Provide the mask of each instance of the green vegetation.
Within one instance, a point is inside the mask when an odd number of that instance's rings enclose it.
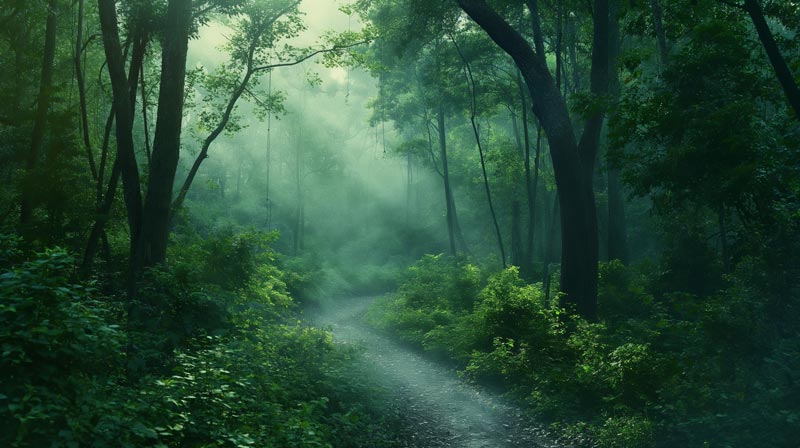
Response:
[[[0,276],[0,323],[3,353],[0,369],[3,379],[0,413],[2,446],[96,446],[100,447],[169,446],[279,446],[284,447],[393,446],[392,418],[378,407],[378,397],[366,381],[353,381],[355,353],[334,346],[329,333],[300,323],[295,316],[295,305],[287,292],[283,273],[271,261],[275,255],[266,244],[275,236],[225,233],[208,237],[203,244],[178,248],[172,269],[151,271],[139,297],[151,310],[145,326],[134,327],[122,296],[104,294],[96,283],[75,280],[75,260],[59,248],[28,256],[19,251],[19,239],[7,236],[0,238],[3,272]],[[219,256],[227,261],[225,275],[217,271]]]
[[[587,435],[602,447],[745,446],[791,446],[800,436],[797,429],[798,363],[800,346],[796,337],[776,334],[774,322],[763,309],[767,304],[756,283],[733,281],[711,297],[654,289],[658,275],[627,267],[616,261],[600,265],[600,317],[596,323],[571,315],[546,298],[540,283],[528,284],[521,280],[515,266],[484,278],[476,265],[429,255],[410,268],[398,293],[375,303],[367,318],[372,324],[433,355],[454,362],[463,377],[488,387],[500,389],[531,413],[550,422],[559,432]],[[796,331],[796,319],[788,325]]]
[[[0,447],[409,447],[527,444],[540,435],[535,422],[549,424],[554,444],[609,448],[797,448],[800,430],[800,0],[0,0],[0,254]],[[449,368],[471,384],[438,386]],[[514,405],[488,406],[500,393]]]

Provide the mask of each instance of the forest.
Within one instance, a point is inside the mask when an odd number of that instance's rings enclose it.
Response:
[[[0,434],[0,447],[327,448],[798,448],[800,439],[800,0],[0,0]]]

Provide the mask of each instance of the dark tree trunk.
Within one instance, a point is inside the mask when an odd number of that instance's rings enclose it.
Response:
[[[618,167],[607,156],[608,233],[607,244],[608,249],[607,256],[609,260],[619,260],[624,263],[628,263],[627,228],[624,193]],[[616,64],[621,48],[621,43],[619,31],[619,25],[616,5],[611,7],[610,31],[609,35],[610,43],[610,58],[611,74],[609,82],[611,95],[615,101],[619,98],[620,86]],[[607,138],[607,145],[610,149],[611,141]],[[664,53],[662,63],[666,61],[666,53]],[[657,3],[658,0],[651,0],[651,3]]]
[[[562,244],[561,288],[564,293],[562,304],[573,309],[587,319],[595,319],[597,315],[597,273],[598,251],[597,219],[592,181],[599,138],[604,116],[602,110],[588,119],[580,143],[576,141],[567,107],[547,67],[539,61],[528,43],[494,10],[483,0],[457,0],[463,10],[484,29],[493,40],[514,59],[526,82],[533,100],[533,109],[548,137],[559,196],[561,212]],[[608,0],[595,0],[594,5],[594,42],[592,54],[592,93],[598,95],[607,92],[608,74]]]
[[[293,245],[294,255],[299,255],[302,245],[303,219],[303,204],[304,198],[302,180],[302,172],[303,154],[302,143],[298,137],[298,144],[296,149],[295,166],[295,188],[296,202],[293,237]]]
[[[81,58],[83,54],[83,31],[85,4],[84,0],[78,0],[78,11],[74,61],[76,76],[76,82],[78,89],[80,112],[81,129],[88,162],[93,179],[98,180],[98,174],[94,158],[89,129],[85,83],[85,78]]]
[[[454,38],[453,43],[464,65],[471,101],[471,110],[470,119],[480,158],[484,187],[490,214],[494,227],[498,243],[502,267],[506,268],[506,261],[505,250],[501,232],[494,206],[486,168],[484,152],[477,120],[476,85],[470,66],[468,62]]]
[[[133,113],[128,82],[125,73],[125,63],[121,49],[115,4],[114,0],[98,0],[99,13],[108,70],[112,85],[116,123],[117,157],[121,175],[131,238],[131,279],[136,274],[137,244],[140,236],[142,219],[142,199],[139,181],[139,173],[136,158],[132,132],[133,120]],[[136,289],[132,288],[131,293]]]
[[[88,275],[92,266],[98,243],[98,238],[102,238],[103,244],[107,244],[105,226],[110,218],[110,214],[117,191],[120,178],[120,166],[119,151],[114,162],[108,184],[104,193],[103,189],[110,137],[111,132],[114,127],[115,108],[113,104],[106,122],[101,150],[100,164],[96,181],[96,198],[97,202],[96,217],[89,235],[81,266],[81,272],[84,276]],[[134,38],[135,42],[129,69],[129,78],[132,82],[129,86],[129,99],[131,110],[131,127],[135,117],[134,111],[136,92],[136,74],[140,73],[143,62],[146,44],[146,38],[140,29]],[[122,57],[125,61],[128,50],[127,46]]]
[[[157,119],[153,145],[152,159],[149,167],[148,186],[144,210],[141,247],[142,262],[144,266],[151,266],[165,261],[169,233],[171,206],[174,181],[180,152],[180,147],[187,51],[192,19],[192,0],[170,0],[168,7],[162,45],[162,62]]]
[[[449,241],[450,254],[456,256],[456,244],[454,230],[454,208],[452,198],[452,194],[449,175],[449,171],[447,157],[446,132],[445,127],[445,119],[443,107],[440,106],[437,113],[437,119],[440,149],[440,156],[442,164],[446,209],[446,219]]]
[[[56,48],[57,15],[56,10],[57,4],[56,0],[49,0],[47,4],[47,19],[45,33],[44,51],[38,95],[30,147],[26,157],[26,178],[22,193],[20,212],[20,224],[24,234],[27,226],[30,222],[35,200],[35,180],[36,170],[44,140],[45,133],[47,125],[48,113],[52,91],[52,81]]]
[[[623,190],[618,169],[608,165],[608,257],[611,261],[615,259],[627,263],[629,259],[627,240],[627,228],[625,204]]]
[[[141,109],[143,123],[145,151],[149,171],[149,165],[152,159],[152,152],[150,134],[150,124],[148,112],[149,107],[144,68],[144,64],[143,64],[140,71],[140,92],[142,104]]]
[[[406,170],[407,174],[406,179],[406,228],[408,229],[411,221],[412,201],[413,175],[412,153],[409,149],[406,155],[406,159],[407,166]]]
[[[659,58],[662,65],[666,64],[668,60],[668,50],[666,37],[663,24],[662,11],[660,3],[660,0],[649,0],[657,42],[659,53]]]
[[[556,194],[553,201],[551,218],[547,232],[547,240],[545,245],[545,249],[543,263],[543,284],[545,291],[546,302],[549,303],[551,295],[551,282],[550,264],[553,260],[557,229],[558,223],[560,219],[559,201],[558,194]]]
[[[521,208],[519,200],[516,198],[516,194],[514,191],[510,200],[511,206],[511,233],[510,256],[510,262],[512,266],[521,267],[526,256],[524,252],[523,246],[521,226]]]
[[[760,4],[758,0],[744,0],[744,8],[750,16],[763,46],[773,67],[773,69],[797,118],[800,119],[800,90],[791,71],[779,49],[764,17]]]

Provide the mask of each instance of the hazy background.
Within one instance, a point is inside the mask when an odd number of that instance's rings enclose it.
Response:
[[[260,230],[280,230],[281,236],[276,247],[309,269],[324,272],[329,289],[351,293],[368,283],[388,283],[374,276],[387,277],[423,253],[441,251],[444,226],[443,208],[438,202],[440,183],[430,169],[414,167],[412,193],[413,214],[407,215],[407,160],[391,153],[396,141],[392,123],[370,124],[369,102],[377,96],[377,81],[361,68],[324,67],[318,57],[295,66],[275,69],[272,74],[272,91],[284,91],[286,114],[271,119],[271,126],[255,117],[246,98],[241,98],[237,110],[244,128],[232,135],[223,134],[213,144],[189,193],[187,205],[197,222],[216,227],[244,223]],[[305,14],[306,32],[289,42],[292,46],[323,48],[322,37],[325,32],[358,31],[360,23],[337,9],[345,2],[334,0],[304,0],[300,8]],[[188,67],[202,66],[209,72],[227,60],[223,45],[232,33],[224,24],[213,22],[201,29],[199,38],[190,43]],[[182,182],[207,132],[197,129],[197,111],[190,111],[185,123],[183,148],[177,182]],[[267,137],[270,141],[270,213],[267,207]],[[260,89],[268,90],[269,76],[263,75]],[[320,85],[312,85],[308,79],[319,76]],[[303,225],[296,227],[299,213]],[[300,177],[298,189],[298,160]]]

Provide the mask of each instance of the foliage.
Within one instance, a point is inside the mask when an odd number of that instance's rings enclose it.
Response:
[[[586,436],[600,447],[736,446],[789,446],[796,436],[797,407],[789,404],[798,394],[793,367],[797,360],[787,357],[796,350],[796,326],[783,337],[771,333],[763,296],[753,284],[735,282],[709,296],[653,291],[650,271],[625,266],[618,261],[600,265],[600,322],[591,323],[570,315],[546,302],[540,284],[524,284],[513,267],[471,284],[475,306],[460,309],[442,297],[458,276],[456,264],[440,257],[427,256],[410,269],[398,293],[373,307],[367,317],[370,322],[420,348],[457,363],[464,378],[503,390],[532,413],[551,421],[554,428],[566,434]],[[788,311],[797,312],[795,296]]]
[[[4,269],[0,277],[0,340],[3,350],[0,367],[3,380],[0,392],[0,442],[5,446],[74,446],[123,447],[146,446],[170,447],[193,446],[245,447],[258,446],[304,447],[361,446],[394,446],[394,436],[387,429],[396,420],[384,421],[379,404],[361,397],[368,393],[352,375],[354,354],[334,347],[330,333],[299,323],[292,314],[293,303],[268,244],[275,236],[227,230],[187,246],[177,245],[171,251],[173,267],[152,269],[143,281],[138,300],[122,307],[118,297],[101,295],[92,283],[77,282],[73,273],[74,259],[58,248],[38,254],[22,262],[18,238],[0,238]],[[212,271],[224,261],[226,270],[220,274]],[[233,289],[232,279],[241,283]]]

